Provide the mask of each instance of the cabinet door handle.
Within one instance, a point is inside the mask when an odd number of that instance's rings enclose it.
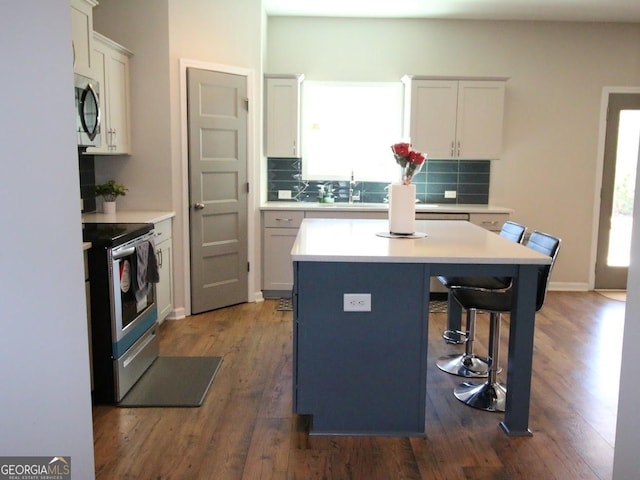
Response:
[[[459,140],[457,143],[457,154],[458,158],[460,156],[461,148],[461,143]]]
[[[294,220],[291,218],[276,218],[276,221],[281,222],[279,221],[284,222],[291,222]]]
[[[159,249],[156,251],[156,255],[158,260],[158,267],[162,267],[163,262],[162,257],[162,251],[163,250]]]
[[[450,156],[453,157],[454,157],[455,147],[455,143],[452,139],[451,144],[451,152]]]

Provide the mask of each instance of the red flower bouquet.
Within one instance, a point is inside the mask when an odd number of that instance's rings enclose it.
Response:
[[[419,172],[425,160],[425,155],[422,153],[412,149],[410,144],[406,143],[398,143],[391,146],[391,148],[397,163],[401,166],[402,172],[402,183],[406,185],[410,184],[414,175]]]

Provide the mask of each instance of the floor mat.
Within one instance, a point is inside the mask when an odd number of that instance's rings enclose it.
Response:
[[[600,290],[596,290],[597,293],[610,299],[620,301],[626,302],[626,295],[627,295],[626,291],[612,291]]]
[[[222,362],[222,357],[158,357],[117,406],[124,407],[199,407],[202,403]]]
[[[429,312],[432,313],[446,313],[447,311],[447,300],[430,300],[429,305]]]
[[[293,310],[292,299],[290,298],[280,298],[278,301],[278,306],[277,304],[276,310],[281,311],[291,311]]]

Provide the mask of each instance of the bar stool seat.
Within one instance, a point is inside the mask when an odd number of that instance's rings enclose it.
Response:
[[[465,352],[461,354],[457,353],[440,357],[435,363],[440,370],[459,376],[470,378],[483,378],[488,376],[488,359],[474,354],[474,348],[476,317],[476,311],[471,313],[468,312],[465,331],[453,330],[444,330],[443,337],[445,342],[453,344],[465,343]],[[438,278],[443,285],[449,289],[460,287],[497,291],[508,289],[511,284],[511,277],[475,277],[439,276]],[[500,236],[507,238],[518,243],[522,243],[527,227],[508,220],[503,225],[500,232]]]
[[[462,402],[472,407],[488,411],[505,411],[506,393],[507,389],[505,385],[498,380],[498,364],[500,341],[501,314],[511,312],[512,292],[511,288],[500,291],[487,290],[458,287],[451,290],[454,299],[468,312],[484,311],[490,313],[490,325],[488,363],[489,368],[487,380],[483,383],[479,384],[468,382],[463,383],[454,389],[454,395]],[[549,279],[559,251],[561,240],[545,233],[534,231],[527,243],[527,247],[550,256],[552,263],[540,267],[538,274],[536,300],[536,312],[541,309],[545,300]]]

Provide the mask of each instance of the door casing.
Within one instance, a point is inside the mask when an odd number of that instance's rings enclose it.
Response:
[[[619,93],[624,94],[640,94],[640,88],[636,87],[603,87],[601,98],[597,158],[594,192],[594,202],[592,216],[593,221],[592,226],[590,263],[588,285],[589,290],[593,290],[595,285],[595,270],[597,255],[597,250],[599,226],[599,216],[601,203],[600,194],[603,178],[603,171],[606,131],[607,111],[610,95]]]

